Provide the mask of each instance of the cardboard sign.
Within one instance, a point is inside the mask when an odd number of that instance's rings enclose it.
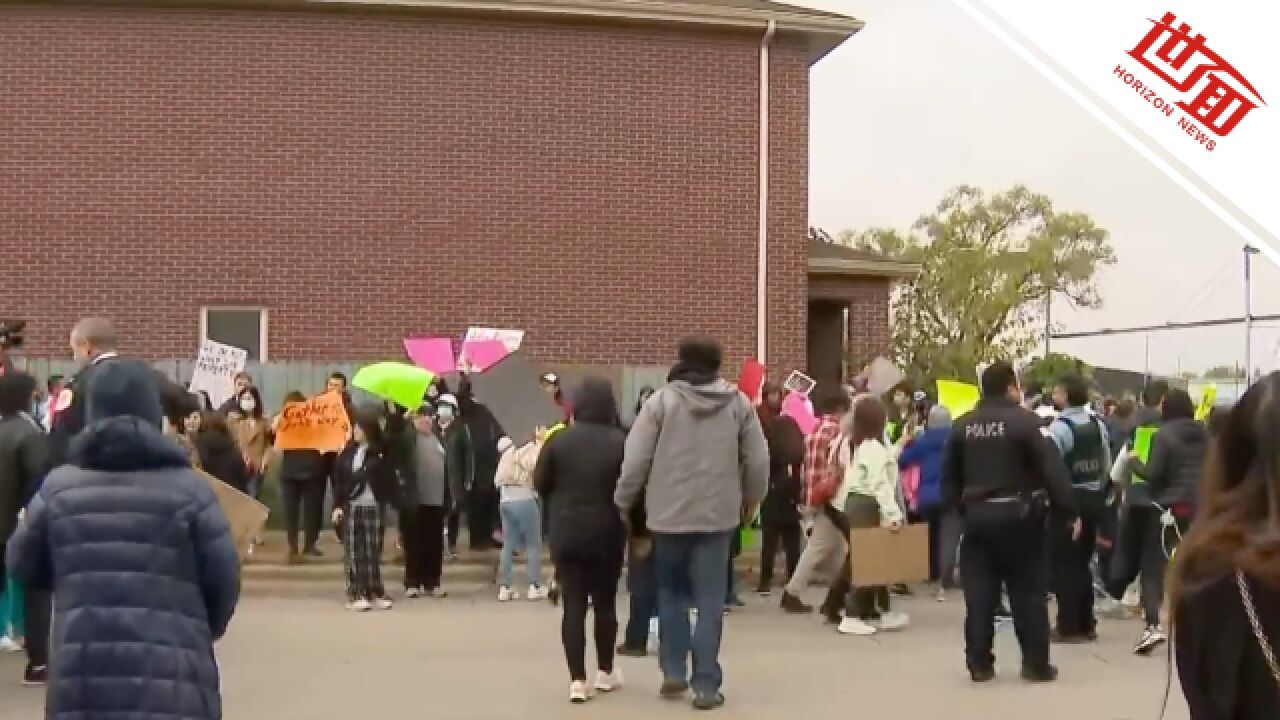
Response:
[[[854,586],[873,586],[920,582],[929,578],[928,554],[928,524],[908,524],[895,533],[887,528],[855,528],[850,533],[850,556]]]
[[[977,386],[967,383],[951,380],[937,380],[938,404],[946,407],[951,414],[953,419],[957,419],[961,416],[971,411],[977,404],[980,398],[980,391]]]
[[[233,540],[238,551],[242,562],[246,559],[254,537],[258,536],[264,527],[270,510],[262,503],[228,485],[207,472],[196,470],[211,487],[227,520]]]
[[[807,397],[812,391],[816,384],[815,380],[795,369],[787,379],[784,384],[784,389]]]
[[[539,380],[541,373],[519,351],[512,353],[484,372],[471,376],[472,391],[478,401],[484,404],[516,446],[532,441],[538,428],[549,428],[564,421],[564,412],[541,387]]]
[[[863,372],[867,382],[867,391],[876,395],[883,395],[903,381],[904,375],[893,362],[883,357],[876,357]]]
[[[808,436],[815,430],[819,423],[807,398],[795,393],[789,393],[782,402],[781,414],[793,418],[804,435]]]
[[[737,384],[740,391],[744,393],[753,404],[761,402],[761,393],[766,375],[766,367],[753,359],[744,360],[738,379]]]
[[[229,400],[234,393],[234,377],[245,369],[248,351],[232,346],[206,339],[202,342],[196,365],[189,387],[192,393],[203,391],[207,393],[214,407],[218,408]]]
[[[351,434],[351,424],[341,395],[335,392],[327,392],[305,401],[286,404],[282,410],[275,428],[276,437],[275,446],[279,450],[312,449],[322,452],[335,452],[343,449]]]
[[[418,366],[437,374],[443,374],[453,372],[456,368],[456,362],[453,350],[453,339],[446,337],[416,337],[403,339],[406,353],[412,362]]]

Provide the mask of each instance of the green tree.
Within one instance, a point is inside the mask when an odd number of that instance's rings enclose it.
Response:
[[[1034,358],[1023,371],[1022,376],[1023,382],[1027,384],[1034,382],[1038,383],[1045,387],[1051,387],[1064,376],[1071,374],[1080,376],[1087,380],[1092,377],[1092,368],[1082,360],[1067,354],[1052,352],[1044,356]]]
[[[1019,186],[989,197],[975,187],[961,186],[947,193],[932,213],[923,215],[908,233],[884,228],[842,233],[840,240],[854,247],[921,264],[921,272],[915,282],[901,287],[894,298],[893,348],[896,360],[916,379],[945,377],[972,378],[978,363],[1023,357],[1035,347],[1043,330],[1045,299],[1053,293],[1078,307],[1096,307],[1102,304],[1095,281],[1097,270],[1116,261],[1107,232],[1084,213],[1056,211],[1048,197]]]

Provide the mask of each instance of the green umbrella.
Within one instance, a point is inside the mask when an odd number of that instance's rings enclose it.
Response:
[[[410,410],[416,410],[421,406],[428,387],[435,377],[432,372],[416,366],[400,362],[380,362],[360,368],[352,380],[352,385],[382,399],[391,401]]]

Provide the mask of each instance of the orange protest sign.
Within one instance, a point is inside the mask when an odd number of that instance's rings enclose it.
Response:
[[[286,404],[277,420],[275,447],[281,450],[312,449],[324,452],[335,452],[341,450],[348,441],[351,431],[351,425],[341,395],[335,392],[328,392],[304,401]]]

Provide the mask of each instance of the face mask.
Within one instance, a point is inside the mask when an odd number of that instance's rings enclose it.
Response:
[[[239,406],[245,413],[252,413],[256,407],[256,403],[252,397],[246,397],[240,400]]]
[[[444,404],[438,410],[439,419],[443,422],[447,422],[453,419],[455,415],[453,408]]]

